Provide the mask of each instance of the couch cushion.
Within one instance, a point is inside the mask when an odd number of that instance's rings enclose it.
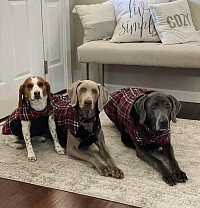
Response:
[[[103,41],[94,41],[86,43],[82,45],[77,48],[78,58],[79,62],[84,63],[94,63],[115,64],[130,65],[153,66],[171,67],[182,68],[200,68],[200,42],[170,45],[164,45],[161,43],[148,42],[138,43],[125,43],[121,44],[117,43],[112,43],[108,41]]]

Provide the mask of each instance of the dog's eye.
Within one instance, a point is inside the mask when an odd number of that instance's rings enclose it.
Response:
[[[83,93],[87,91],[87,89],[83,87],[80,89],[80,93],[81,92]]]
[[[27,87],[29,89],[30,89],[34,86],[32,84],[28,84]]]
[[[96,89],[92,89],[92,94],[97,94],[98,93]]]
[[[41,82],[39,82],[38,85],[39,87],[43,87],[44,84]]]
[[[166,108],[170,109],[168,108],[170,108],[170,105],[168,104],[166,104]]]

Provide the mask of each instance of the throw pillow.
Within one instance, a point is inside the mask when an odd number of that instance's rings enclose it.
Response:
[[[156,29],[163,44],[169,44],[184,43],[194,41],[199,41],[199,38],[196,31],[192,21],[190,10],[187,0],[179,0],[171,2],[160,4],[155,4],[149,5],[155,25]]]
[[[169,2],[169,0],[113,0],[115,13],[116,17],[117,25],[112,38],[110,42],[129,42],[150,41],[158,41],[160,40],[157,34],[148,6],[151,3],[158,3]]]
[[[77,13],[79,16],[84,29],[84,38],[83,43],[87,42],[106,38],[111,38],[113,34],[116,24],[114,9],[112,0],[110,0],[100,4],[80,5],[76,5],[73,10],[72,13]]]

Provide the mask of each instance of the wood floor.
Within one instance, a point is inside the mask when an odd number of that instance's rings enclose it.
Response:
[[[108,201],[86,196],[76,194],[57,190],[19,182],[3,179],[0,178],[0,208],[135,208],[134,206],[130,206]],[[180,118],[195,119],[200,120],[200,104],[182,103],[182,108],[178,116]]]

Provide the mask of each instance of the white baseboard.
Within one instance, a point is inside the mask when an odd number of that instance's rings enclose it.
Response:
[[[180,101],[196,103],[200,103],[200,92],[185,91],[177,90],[162,89],[156,88],[149,88],[147,89],[152,90],[161,91],[167,94],[174,95],[172,96],[176,97],[176,99]],[[127,87],[127,86],[120,85],[106,84],[105,85],[106,89],[110,92],[113,92],[122,88]],[[143,88],[142,86],[141,88]],[[146,88],[145,86],[144,88]]]

